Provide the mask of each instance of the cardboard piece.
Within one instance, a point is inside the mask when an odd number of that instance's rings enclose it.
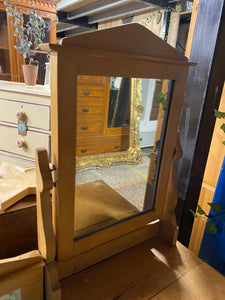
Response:
[[[31,194],[36,194],[36,182],[35,167],[29,168],[23,168],[3,162],[0,168],[0,209],[5,210],[20,200],[24,197]]]

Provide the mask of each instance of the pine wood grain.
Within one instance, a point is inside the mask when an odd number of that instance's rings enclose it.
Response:
[[[146,241],[117,255],[62,281],[62,299],[69,299],[73,300],[88,299],[97,300],[102,299],[106,300],[119,299],[123,300],[138,299],[142,300],[153,299],[178,299],[182,300],[191,299],[205,299],[209,300],[218,299],[223,299],[225,294],[225,278],[201,260],[178,242],[176,247],[172,247],[166,242],[157,237],[153,239]]]
[[[42,261],[42,257],[39,251],[38,250],[34,250],[15,257],[9,258],[4,259],[0,260],[0,277],[11,273],[36,263]]]
[[[203,181],[198,202],[198,203],[205,211],[208,214],[210,208],[208,203],[213,201],[214,191],[215,193],[216,186],[223,161],[225,154],[225,147],[222,143],[225,139],[225,134],[221,128],[220,128],[224,121],[223,119],[217,119],[215,125],[213,134],[206,166],[204,174]],[[189,249],[195,253],[198,254],[200,247],[203,234],[204,233],[206,220],[202,219],[195,219],[193,226],[192,232],[189,245]],[[225,84],[224,86],[220,102],[219,111],[225,111]]]

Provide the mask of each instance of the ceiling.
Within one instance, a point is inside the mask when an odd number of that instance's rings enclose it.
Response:
[[[124,23],[128,22],[130,17],[136,14],[144,13],[166,7],[174,5],[181,1],[173,0],[61,0],[57,5],[57,14],[58,18],[57,27],[57,37],[61,38],[67,36],[91,30],[98,27],[98,23],[103,22],[109,21],[113,19],[123,19]]]

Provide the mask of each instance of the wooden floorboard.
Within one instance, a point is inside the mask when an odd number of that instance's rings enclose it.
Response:
[[[225,278],[220,274],[210,267],[181,244],[177,242],[177,246],[171,248],[169,244],[161,239],[157,237],[142,243],[89,268],[61,282],[63,299],[77,300],[84,299],[92,300],[139,299],[199,299],[225,299]]]

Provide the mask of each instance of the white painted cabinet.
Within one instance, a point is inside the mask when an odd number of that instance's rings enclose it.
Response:
[[[4,81],[0,81],[0,163],[5,162],[16,164],[16,165],[26,167],[34,164],[35,152],[36,147],[42,147],[47,148],[50,154],[50,90],[41,85],[33,86],[26,86],[22,83]]]

